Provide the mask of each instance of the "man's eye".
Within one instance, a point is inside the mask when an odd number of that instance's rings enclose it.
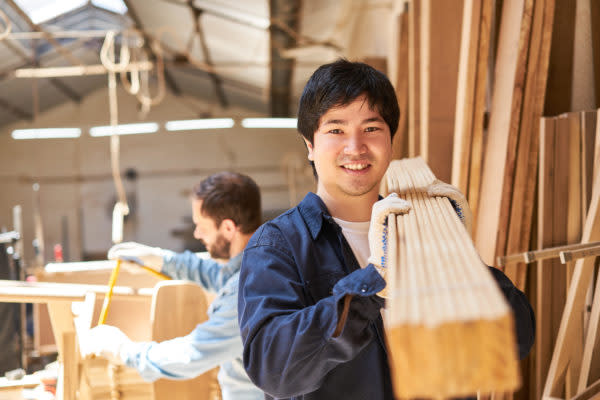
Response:
[[[380,128],[378,127],[372,126],[374,127],[368,127],[364,130],[367,132],[374,132],[380,130]]]
[[[332,129],[330,130],[326,133],[338,134],[342,133],[342,130],[340,129]]]

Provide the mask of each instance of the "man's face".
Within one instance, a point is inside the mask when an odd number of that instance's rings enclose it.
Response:
[[[226,238],[221,230],[222,230],[223,224],[219,227],[217,227],[215,221],[211,218],[202,214],[201,212],[202,204],[202,200],[193,200],[193,221],[195,225],[194,236],[197,239],[203,242],[212,258],[225,259],[230,259],[230,251],[231,241]]]
[[[368,102],[364,96],[360,96],[350,104],[329,109],[320,119],[319,125],[313,139],[313,144],[307,143],[309,151],[309,159],[314,161],[318,177],[317,195],[326,194],[333,197],[346,196],[360,196],[378,193],[380,181],[385,173],[391,159],[392,150],[390,130],[378,111],[369,108]]]

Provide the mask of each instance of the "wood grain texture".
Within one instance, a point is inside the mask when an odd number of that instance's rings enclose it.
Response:
[[[508,226],[509,202],[511,197],[516,153],[517,136],[520,120],[520,112],[522,101],[533,6],[533,0],[517,0],[504,3],[500,29],[500,34],[495,74],[495,80],[489,129],[484,159],[481,192],[475,236],[475,243],[482,258],[487,265],[493,265],[496,256],[505,254],[506,237]]]
[[[527,250],[530,246],[533,210],[535,202],[535,194],[538,163],[539,139],[539,128],[544,104],[554,13],[554,0],[536,0],[533,12],[532,27],[529,48],[527,71],[523,98],[522,115],[518,135],[517,157],[510,209],[506,254],[510,254]],[[526,282],[526,264],[520,263],[508,266],[505,270],[506,274],[520,290],[524,291]]]
[[[414,157],[420,154],[420,91],[419,83],[420,79],[420,10],[421,0],[414,0],[409,2],[409,22],[408,27],[409,31],[408,36],[409,40],[408,49],[409,60],[408,79],[409,103],[408,110],[409,114],[408,119],[408,153],[410,157]]]
[[[426,189],[435,177],[422,158],[394,160],[387,171],[381,193],[396,192],[412,204],[410,212],[388,219],[388,241],[395,244],[389,247],[388,310],[385,323],[392,362],[391,366],[396,396],[400,398],[451,398],[472,395],[476,393],[511,392],[517,389],[520,383],[512,317],[506,301],[500,292],[487,267],[483,265],[470,237],[447,198],[427,196]]]
[[[398,23],[400,26],[399,32],[397,66],[396,94],[400,111],[400,116],[398,128],[393,140],[392,151],[392,159],[399,159],[408,156],[408,118],[409,112],[408,108],[409,104],[409,85],[408,81],[409,69],[409,52],[408,48],[409,42],[408,34],[409,16],[408,12],[404,12],[398,18]]]
[[[187,335],[199,324],[207,320],[207,310],[208,306],[204,290],[195,283],[184,281],[164,281],[156,285],[153,300],[151,316],[152,328],[152,340],[159,342]],[[217,367],[195,378],[185,381],[160,379],[153,383],[154,395],[154,400],[164,400],[174,398],[184,400],[200,399],[205,400],[214,400],[220,394],[219,387],[216,377]]]
[[[556,397],[561,396],[560,391],[565,370],[569,362],[573,359],[570,345],[573,340],[579,340],[576,336],[578,319],[584,305],[587,289],[591,281],[594,268],[594,259],[583,258],[576,261],[568,292],[564,311],[554,350],[543,393],[543,397]],[[595,176],[592,189],[592,196],[589,211],[583,229],[581,242],[599,241],[600,235],[600,176]],[[598,158],[594,165],[598,165]]]

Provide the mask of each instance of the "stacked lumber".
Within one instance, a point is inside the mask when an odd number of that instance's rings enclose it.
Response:
[[[407,31],[407,49],[408,64],[399,59],[399,64],[407,65],[408,89],[408,103],[403,96],[399,98],[401,105],[401,115],[406,114],[408,118],[408,148],[403,147],[400,156],[422,156],[429,164],[434,173],[442,180],[449,182],[451,173],[457,79],[458,73],[459,55],[463,0],[412,0],[408,2]],[[404,90],[402,86],[397,86],[397,90]]]
[[[492,265],[497,256],[507,254],[507,248],[511,252],[528,250],[530,241],[537,166],[537,134],[544,103],[552,27],[554,19],[554,0],[517,0],[503,3],[498,32],[498,40],[490,117],[486,146],[484,150],[483,165],[474,237],[476,245],[484,261]],[[507,275],[522,291],[525,287],[525,268],[520,265],[505,271]]]
[[[409,201],[413,207],[407,214],[388,216],[388,313],[386,317],[386,329],[391,355],[391,364],[395,393],[400,398],[447,398],[468,396],[478,393],[511,392],[517,389],[520,383],[513,321],[510,309],[488,269],[482,262],[469,236],[448,199],[426,195],[427,188],[436,178],[422,158],[394,160],[386,173],[381,191],[384,196],[393,191]]]
[[[152,383],[145,382],[140,376],[138,372],[134,369],[111,364],[105,358],[82,359],[79,392],[80,398],[94,400],[148,400],[153,399],[153,392]]]
[[[452,162],[452,171],[451,182],[465,194],[472,209],[476,211],[479,201],[480,171],[482,159],[483,133],[485,109],[485,99],[487,84],[487,74],[493,11],[493,0],[476,1],[472,0],[465,0],[463,8],[463,17],[457,90],[456,95],[456,110]]]
[[[600,393],[600,355],[600,345],[591,344],[595,337],[594,306],[600,298],[593,295],[593,263],[597,254],[595,233],[586,234],[586,226],[593,217],[592,173],[598,169],[593,160],[598,158],[597,113],[580,111],[598,107],[600,95],[600,2],[560,0],[465,0],[450,3],[463,15],[447,12],[445,24],[435,23],[435,14],[443,7],[434,0],[409,0],[408,5],[408,144],[395,147],[395,157],[422,156],[439,178],[447,181],[437,168],[445,163],[444,152],[448,150],[445,133],[435,127],[442,110],[432,102],[436,98],[456,98],[453,137],[451,182],[467,195],[474,217],[473,236],[476,247],[486,265],[499,265],[516,286],[527,294],[535,310],[538,323],[536,344],[531,356],[522,362],[523,389],[514,395],[519,399],[570,398],[582,393],[589,397],[595,388]],[[441,58],[432,46],[455,48],[457,41],[447,30],[449,26],[460,26],[457,87],[441,87],[433,80]],[[596,104],[585,102],[595,89]],[[570,294],[576,286],[582,294]],[[440,38],[440,31],[449,36]]]
[[[600,313],[600,295],[597,291],[600,286],[596,283],[596,292],[591,300],[587,293],[592,282],[595,262],[595,257],[581,258],[561,264],[556,257],[538,261],[537,278],[537,299],[536,310],[539,330],[536,346],[536,392],[539,398],[573,398],[589,389],[599,392],[594,384],[600,377],[600,361],[597,355],[600,350],[596,337]],[[597,122],[598,112],[575,112],[553,117],[543,118],[540,133],[540,163],[538,207],[538,248],[546,248],[556,245],[570,245],[573,250],[600,239],[600,214],[598,210],[600,199],[600,176],[597,172],[600,162],[598,147],[600,143],[600,126]]]

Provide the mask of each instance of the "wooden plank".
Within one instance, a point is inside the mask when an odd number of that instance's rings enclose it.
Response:
[[[595,301],[593,303],[587,332],[586,333],[581,364],[581,368],[579,378],[577,389],[577,393],[583,393],[588,386],[588,381],[592,362],[592,358],[597,340],[598,326],[600,322],[600,275],[598,275],[594,296]]]
[[[566,210],[567,217],[566,230],[566,243],[568,244],[580,242],[581,238],[582,222],[581,217],[582,213],[581,206],[581,128],[580,113],[568,113],[569,124],[568,139],[568,178]],[[577,311],[578,322],[574,326],[574,339],[571,345],[572,358],[567,372],[566,379],[565,391],[567,398],[573,397],[577,392],[577,384],[579,380],[579,374],[581,363],[581,358],[583,351],[583,309]],[[573,262],[567,263],[567,279],[566,283],[568,288],[573,272],[575,266]]]
[[[404,12],[398,18],[399,30],[398,53],[397,62],[398,66],[397,71],[396,90],[396,94],[400,111],[400,116],[398,129],[394,137],[392,148],[392,159],[400,159],[408,156],[408,107],[409,103],[408,86],[409,63],[408,50],[408,16],[408,12]]]
[[[187,335],[199,324],[207,320],[207,309],[208,305],[204,290],[195,283],[184,281],[164,281],[156,285],[153,299],[151,316],[152,326],[152,340],[159,342]],[[219,387],[216,379],[217,367],[193,379],[181,381],[162,379],[155,381],[153,385],[155,400],[173,398],[184,400],[190,400],[194,399],[207,400],[213,399],[216,390],[218,394]]]
[[[463,7],[462,27],[456,98],[456,113],[454,123],[454,140],[452,156],[452,184],[458,188],[469,198],[469,175],[471,164],[472,145],[474,140],[479,140],[483,130],[483,118],[485,110],[485,94],[491,22],[492,1],[488,0],[481,1],[465,0]],[[471,209],[475,206],[471,202]],[[475,135],[479,139],[474,139]]]
[[[508,203],[511,198],[516,144],[520,120],[520,112],[522,101],[533,4],[533,0],[515,0],[503,4],[497,62],[496,64],[490,124],[485,152],[481,191],[481,200],[479,204],[475,242],[483,260],[489,265],[493,264],[496,256],[505,254],[506,234],[508,227]]]
[[[419,43],[420,33],[419,23],[420,19],[420,8],[421,0],[414,0],[409,2],[409,22],[408,26],[409,32],[409,45],[408,49],[409,55],[409,67],[408,71],[409,75],[408,88],[409,86],[409,104],[408,109],[409,113],[408,124],[408,143],[409,149],[408,153],[410,157],[414,157],[420,154],[420,102],[419,93],[420,87],[418,83],[420,82],[420,47]]]
[[[552,36],[552,42],[544,111],[544,115],[553,116],[570,111],[571,105],[573,63],[575,36],[575,15],[576,1],[570,0],[556,0],[555,18]]]
[[[429,111],[430,103],[430,67],[431,49],[430,47],[432,0],[420,0],[419,27],[420,31],[419,36],[419,99],[420,103],[419,108],[419,122],[420,130],[419,134],[420,144],[420,154],[427,162],[429,155],[429,136],[430,132],[429,121],[430,115]]]
[[[473,124],[470,167],[469,178],[469,185],[467,197],[470,206],[473,213],[473,230],[476,230],[476,224],[480,192],[482,167],[484,135],[484,120],[486,108],[486,97],[488,82],[488,64],[491,47],[491,36],[494,8],[494,2],[490,1],[484,0],[481,14],[478,57],[477,76],[474,105]]]
[[[537,264],[537,288],[535,306],[536,320],[537,324],[535,346],[535,379],[534,398],[541,398],[543,386],[550,363],[554,339],[552,326],[559,323],[553,323],[554,309],[562,310],[564,303],[564,297],[561,305],[555,302],[561,298],[552,294],[552,282],[555,278],[553,266],[556,262],[539,260]],[[551,222],[553,206],[554,178],[554,164],[555,132],[556,118],[542,118],[540,126],[540,142],[538,188],[538,224],[537,247],[541,249],[552,245],[553,224]]]
[[[549,370],[543,393],[544,397],[560,396],[561,377],[572,357],[570,344],[574,340],[578,340],[575,336],[578,322],[578,315],[581,311],[585,302],[586,293],[592,278],[594,267],[594,260],[588,257],[577,260],[568,293],[564,311]],[[597,241],[600,237],[600,176],[596,175],[594,178],[590,208],[583,229],[582,242]],[[594,165],[598,166],[600,159],[595,159]]]
[[[57,398],[65,400],[77,400],[78,374],[78,361],[76,338],[75,331],[65,332],[61,335],[62,348],[63,350],[61,356],[59,379],[62,383],[57,386]]]
[[[518,142],[512,198],[510,205],[510,214],[506,253],[510,254],[529,249],[531,238],[532,218],[535,199],[535,186],[537,175],[539,140],[539,125],[543,110],[554,14],[554,0],[537,0],[535,4],[533,16],[523,103],[522,114],[518,135]],[[505,270],[506,274],[520,290],[525,291],[526,271],[526,264],[520,263],[508,266]]]
[[[444,182],[450,182],[451,178],[453,142],[456,110],[456,103],[458,76],[459,55],[461,36],[463,0],[431,0],[430,11],[429,68],[428,87],[427,128],[423,128],[422,135],[427,135],[427,147],[422,147],[427,150],[421,152],[427,156],[429,166],[437,177]]]
[[[473,0],[465,0],[463,4],[463,12],[457,88],[456,101],[456,109],[453,146],[451,183],[467,196],[468,194],[468,178],[470,163],[475,95],[477,74],[480,27],[482,2]]]
[[[600,380],[599,380],[597,381],[596,381],[587,388],[582,392],[578,393],[577,396],[574,397],[570,400],[596,400],[600,399]]]
[[[582,174],[581,201],[582,217],[584,222],[587,215],[587,212],[591,198],[591,187],[593,179],[593,166],[595,147],[596,125],[596,111],[581,111],[581,127],[582,139],[581,144]]]
[[[594,157],[593,166],[593,181],[595,181],[596,175],[600,174],[600,108],[597,112],[597,117],[595,141]],[[593,186],[592,189],[593,192]],[[591,201],[590,204],[591,206]]]
[[[600,2],[591,0],[590,2],[591,24],[592,35],[591,35],[593,58],[593,65],[594,77],[596,100],[596,107],[600,107]]]

